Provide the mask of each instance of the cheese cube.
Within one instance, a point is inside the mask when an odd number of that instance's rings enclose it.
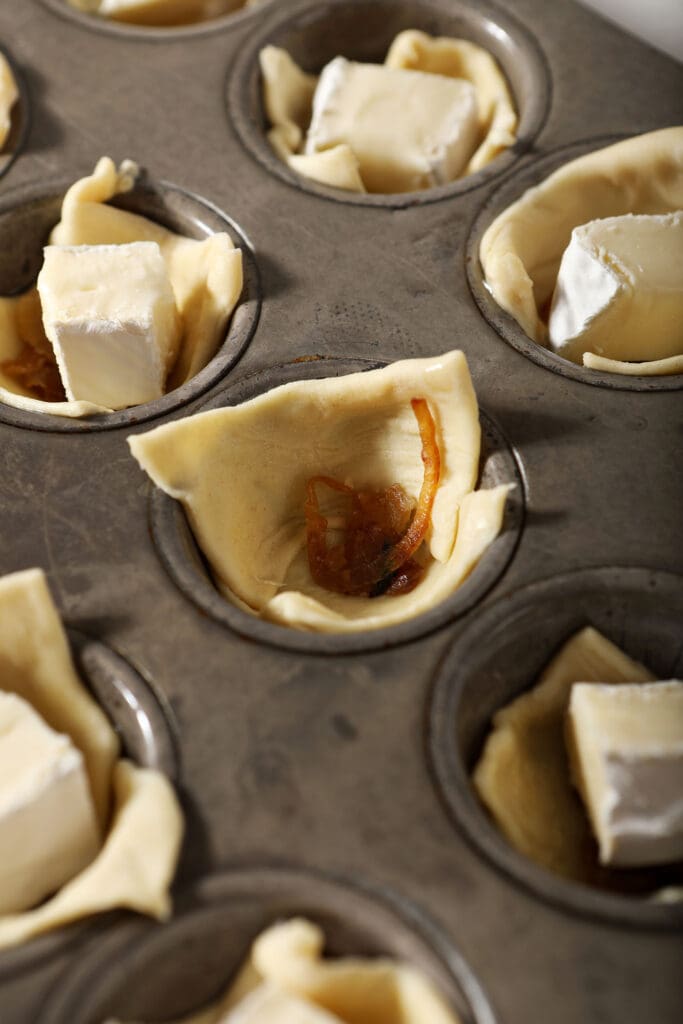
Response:
[[[46,247],[44,264],[37,281],[42,306],[45,331],[52,344],[67,397],[71,401],[84,400],[114,410],[154,400],[163,395],[166,376],[177,353],[180,325],[173,292],[159,247],[155,242],[135,242],[123,245]]]
[[[551,348],[566,358],[581,363],[584,352],[624,361],[648,361],[683,354],[683,211],[665,215],[628,215],[596,220],[575,228],[561,262],[549,316],[549,337]]]
[[[673,680],[653,683],[607,684],[576,683],[572,689],[568,713],[568,744],[574,778],[584,800],[598,844],[601,863],[619,866],[641,866],[683,859],[683,682]]]
[[[287,993],[276,987],[266,983],[255,989],[226,1015],[219,1018],[217,1024],[342,1024],[340,1019],[314,1004]]]
[[[314,97],[312,118],[305,145],[307,155],[348,143],[359,163],[363,183],[368,192],[408,192],[452,181],[463,171],[478,142],[478,112],[475,89],[469,82],[440,75],[353,62],[338,56],[323,69]]]
[[[99,830],[82,754],[66,736],[54,732],[25,700],[14,694],[0,692],[0,914],[17,913],[32,907],[66,883],[90,863],[98,853],[100,843]]]

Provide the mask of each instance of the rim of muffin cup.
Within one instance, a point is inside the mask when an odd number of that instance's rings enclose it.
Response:
[[[17,87],[18,95],[11,112],[11,123],[10,130],[4,144],[0,150],[0,178],[8,171],[24,147],[29,133],[31,114],[31,109],[28,89],[23,74],[12,53],[4,43],[0,43],[0,53],[6,59]]]
[[[229,118],[246,150],[267,170],[282,181],[316,197],[359,206],[394,209],[419,206],[467,193],[507,172],[530,147],[544,125],[551,103],[552,79],[547,58],[529,27],[488,0],[475,4],[461,0],[328,0],[323,4],[312,4],[309,0],[274,14],[251,35],[228,74],[226,88]],[[308,72],[317,72],[334,57],[340,54],[352,60],[381,61],[398,32],[409,27],[437,36],[463,37],[486,48],[497,60],[510,89],[519,118],[517,142],[481,170],[446,184],[408,193],[355,193],[321,184],[294,171],[276,156],[266,136],[267,124],[263,106],[258,52],[266,45],[282,46]],[[353,40],[338,42],[341,18],[344,26],[355,17]]]
[[[683,925],[683,899],[668,904],[568,880],[539,865],[513,847],[478,798],[470,776],[491,728],[492,714],[531,689],[560,646],[583,627],[591,624],[625,652],[650,667],[663,680],[683,672],[680,626],[683,616],[683,578],[671,573],[634,567],[599,567],[560,574],[527,585],[489,605],[468,624],[448,650],[435,676],[428,710],[427,743],[437,789],[450,818],[481,855],[504,876],[555,908],[605,923],[638,928],[676,929]]]
[[[163,180],[157,180],[142,171],[132,190],[117,196],[106,204],[142,215],[184,236],[201,240],[221,231],[226,232],[242,253],[244,283],[241,295],[229,319],[224,338],[211,360],[188,381],[158,399],[117,411],[77,418],[21,409],[0,400],[0,421],[19,427],[51,432],[88,433],[135,425],[169,413],[191,402],[223,378],[241,358],[256,329],[260,313],[262,297],[258,268],[251,242],[236,222],[209,200],[185,188]],[[34,284],[42,263],[42,251],[50,232],[59,220],[62,201],[66,191],[76,180],[75,176],[56,183],[34,183],[14,189],[0,195],[0,229],[3,233],[3,251],[0,255],[0,290],[5,298],[18,295]],[[7,230],[14,222],[16,238],[8,242]],[[24,241],[28,230],[28,246]]]
[[[315,655],[340,655],[386,649],[411,641],[433,632],[466,613],[485,596],[507,569],[516,549],[523,528],[526,491],[518,456],[495,421],[479,408],[482,440],[478,486],[489,487],[504,483],[515,484],[507,498],[501,531],[465,580],[450,596],[425,612],[408,620],[384,627],[342,634],[317,632],[268,621],[241,609],[221,594],[213,581],[211,571],[195,539],[181,504],[150,482],[150,523],[154,545],[162,563],[176,585],[200,610],[242,637],[275,647]],[[351,373],[381,368],[387,364],[373,360],[337,358],[331,356],[277,365],[241,378],[196,408],[193,413],[237,405],[263,394],[280,385],[297,381],[346,376]]]
[[[663,375],[630,375],[590,369],[575,363],[538,343],[528,336],[519,323],[496,302],[486,284],[479,256],[480,245],[484,234],[495,218],[521,197],[526,190],[542,183],[552,173],[573,160],[631,137],[623,133],[576,141],[558,148],[528,162],[510,174],[486,199],[473,220],[465,247],[465,268],[470,290],[482,316],[504,341],[533,362],[545,369],[566,378],[595,386],[616,390],[647,392],[673,391],[683,389],[683,373]]]
[[[135,41],[166,42],[182,41],[239,27],[252,21],[265,9],[275,6],[279,0],[264,0],[252,7],[238,7],[231,12],[190,24],[163,26],[148,26],[116,20],[84,12],[73,7],[65,0],[40,0],[43,6],[58,16],[72,22],[78,27],[107,35]]]
[[[233,868],[205,877],[177,896],[175,917],[162,926],[141,919],[128,921],[99,935],[97,942],[75,967],[64,971],[43,1002],[36,1024],[102,1024],[109,1013],[123,1014],[123,1019],[144,1019],[145,1015],[173,1017],[198,1010],[223,992],[249,953],[249,946],[259,933],[279,919],[303,916],[323,927],[326,948],[333,955],[386,955],[425,971],[451,1006],[462,1015],[462,1024],[496,1024],[494,1013],[475,974],[447,935],[421,908],[389,889],[300,866],[268,864]]]
[[[172,710],[151,680],[145,678],[137,667],[105,642],[67,622],[65,626],[71,653],[79,678],[113,727],[121,743],[121,756],[127,757],[140,767],[158,770],[164,774],[177,789],[180,778],[180,753],[178,743],[178,731]],[[124,917],[124,911],[115,909],[99,914],[85,917],[51,930],[16,946],[0,950],[0,984],[3,978],[11,979],[69,948],[100,927],[100,922],[115,915]]]

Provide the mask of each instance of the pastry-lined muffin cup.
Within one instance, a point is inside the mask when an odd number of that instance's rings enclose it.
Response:
[[[478,799],[471,776],[490,730],[493,714],[530,689],[563,643],[584,627],[593,626],[629,656],[647,666],[659,679],[682,678],[681,626],[683,619],[683,580],[672,574],[637,568],[597,568],[570,573],[531,584],[495,602],[470,621],[451,648],[436,675],[429,713],[429,750],[440,792],[448,811],[476,847],[502,872],[541,898],[565,910],[620,925],[650,927],[680,927],[683,922],[683,901],[659,902],[595,888],[563,878],[531,861],[509,843]]]
[[[77,628],[66,625],[71,653],[79,678],[108,718],[120,741],[123,754],[137,766],[162,772],[174,785],[179,781],[180,763],[177,741],[177,728],[171,711],[152,685],[121,655],[105,643]],[[25,971],[38,967],[40,963],[62,952],[100,926],[102,915],[80,919],[73,923],[48,932],[17,946],[0,951],[0,984],[4,977],[10,979]],[[120,915],[121,911],[110,911],[107,916]]]
[[[149,26],[120,21],[78,10],[72,6],[65,0],[42,0],[43,5],[57,15],[71,21],[75,26],[128,40],[142,39],[162,42],[185,41],[212,33],[239,27],[259,16],[261,9],[272,6],[276,0],[262,0],[253,6],[236,7],[234,11],[204,20],[183,25],[157,26]]]
[[[234,222],[211,202],[181,187],[143,175],[137,179],[132,190],[118,195],[107,204],[147,218],[180,235],[201,240],[219,232],[226,232],[242,253],[244,282],[241,295],[228,323],[224,340],[207,365],[185,383],[156,400],[115,412],[98,414],[83,418],[73,418],[20,409],[0,400],[0,420],[13,425],[38,430],[82,433],[133,425],[170,412],[195,399],[224,376],[239,359],[255,331],[261,304],[260,284],[255,258],[248,239]],[[63,196],[72,183],[72,179],[56,184],[37,184],[20,187],[0,197],[0,229],[3,241],[0,247],[0,294],[7,296],[19,295],[34,284],[43,262],[43,250],[52,229],[59,221]]]
[[[9,131],[0,150],[0,178],[7,172],[25,145],[30,125],[30,105],[28,91],[23,77],[12,55],[5,46],[0,45],[0,54],[6,61],[15,83],[18,95],[11,109]]]
[[[282,180],[316,196],[364,206],[395,208],[410,207],[465,193],[507,170],[529,147],[544,123],[550,99],[550,75],[543,53],[527,28],[490,3],[473,5],[454,0],[337,0],[318,5],[304,4],[271,17],[250,39],[228,77],[227,96],[230,118],[247,150],[267,169]],[[291,170],[274,152],[266,136],[267,126],[263,103],[259,53],[267,45],[283,48],[305,71],[317,73],[336,55],[363,62],[382,62],[396,34],[407,29],[417,29],[434,36],[469,39],[489,52],[497,61],[509,85],[519,118],[516,143],[479,171],[449,183],[416,192],[389,194],[360,194],[322,185]]]
[[[505,570],[515,550],[523,523],[524,491],[521,475],[514,455],[501,431],[485,412],[480,411],[482,442],[478,487],[490,488],[501,484],[514,485],[507,496],[502,529],[468,577],[451,596],[423,614],[391,626],[348,633],[317,633],[278,624],[249,613],[223,597],[213,582],[210,570],[196,542],[181,504],[156,487],[152,490],[150,514],[153,538],[162,561],[175,583],[201,610],[242,636],[279,647],[315,654],[352,654],[360,651],[381,649],[408,641],[434,630],[469,610],[490,589]],[[351,373],[378,368],[379,363],[328,358],[274,367],[242,379],[201,406],[201,412],[237,405],[281,385],[295,381],[344,376]]]
[[[171,1020],[204,1007],[223,992],[249,953],[249,946],[259,933],[275,921],[293,917],[306,917],[323,929],[329,955],[385,956],[406,962],[424,973],[466,1024],[495,1024],[494,1015],[481,987],[461,955],[421,911],[383,887],[381,897],[367,887],[308,870],[283,867],[252,867],[207,877],[178,898],[175,920],[161,927],[138,922],[122,925],[101,936],[88,956],[60,979],[46,1000],[36,1024],[101,1024],[111,1015],[123,1020]]]
[[[683,386],[683,374],[654,376],[634,375],[594,370],[575,363],[537,342],[527,335],[519,323],[496,302],[487,286],[480,260],[480,246],[486,231],[496,218],[521,197],[529,189],[541,184],[554,172],[576,159],[622,140],[624,136],[611,136],[576,143],[557,150],[526,165],[509,176],[503,184],[487,199],[472,223],[466,247],[466,270],[469,286],[481,313],[494,330],[511,346],[538,365],[563,377],[600,387],[619,390],[648,392],[680,390]]]

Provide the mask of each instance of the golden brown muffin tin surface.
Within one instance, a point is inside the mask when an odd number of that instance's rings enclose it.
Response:
[[[238,941],[224,946],[228,973],[261,923],[279,913],[306,912],[329,928],[332,951],[404,954],[438,978],[468,1022],[509,1024],[647,1021],[677,1024],[683,1012],[680,978],[681,906],[638,906],[622,897],[554,887],[552,878],[511,858],[473,803],[459,759],[469,759],[493,707],[523,687],[520,666],[539,667],[578,623],[552,603],[563,593],[629,654],[681,676],[683,578],[680,378],[659,387],[566,375],[528,356],[479,287],[474,242],[503,196],[510,200],[562,155],[681,121],[682,66],[612,27],[570,0],[504,0],[497,5],[459,0],[279,0],[195,28],[160,31],[103,25],[67,10],[60,0],[0,5],[0,40],[22,76],[24,140],[0,181],[0,292],[29,283],[56,196],[104,156],[133,159],[147,170],[153,209],[200,236],[228,219],[247,256],[246,301],[231,327],[235,345],[215,371],[170,404],[75,426],[0,406],[2,573],[41,565],[67,624],[119,655],[141,683],[145,742],[122,729],[132,752],[176,770],[188,826],[176,886],[180,915],[167,933],[121,912],[0,955],[0,1024],[94,1024],[131,982],[128,1014],[160,949],[183,968],[188,1004],[159,1006],[160,1019],[214,993],[217,966],[201,988],[206,935],[226,927],[237,900]],[[452,350],[466,352],[499,479],[518,482],[500,548],[471,578],[472,593],[419,627],[376,637],[371,644],[297,634],[293,642],[214,613],[192,588],[208,585],[173,505],[165,505],[129,454],[125,435],[292,379]],[[370,58],[406,26],[445,35],[457,28],[498,43],[501,61],[516,60],[512,86],[528,119],[518,148],[471,181],[418,197],[360,203],[277,172],[263,137],[254,60],[259,42],[287,41],[311,69],[329,57],[337,31],[347,53]],[[629,636],[629,622],[644,608],[639,635]],[[515,662],[508,679],[500,651]]]

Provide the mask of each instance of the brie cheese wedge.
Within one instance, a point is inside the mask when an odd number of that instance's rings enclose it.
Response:
[[[683,858],[683,681],[673,681],[620,685],[577,683],[572,689],[567,722],[567,735],[574,780],[584,800],[599,847],[601,863],[624,867],[664,863]]]
[[[99,827],[82,754],[67,735],[57,733],[18,695],[0,692],[0,914],[20,912],[33,906],[74,877],[96,857],[100,846]]]
[[[549,339],[552,348],[564,357],[580,363],[585,351],[613,359],[630,361],[663,359],[683,354],[683,210],[665,215],[627,215],[594,220],[575,228],[561,262],[549,317]]]
[[[67,397],[70,401],[86,400],[111,409],[120,409],[154,400],[163,396],[166,376],[177,354],[180,330],[174,295],[158,243],[153,242],[136,242],[120,245],[74,246],[49,246],[45,248],[45,260],[37,283],[43,310],[44,329],[52,344]]]
[[[477,144],[479,131],[476,94],[473,85],[465,80],[371,64],[354,63],[338,56],[323,69],[314,97],[312,118],[305,145],[305,154],[309,156],[347,143],[357,158],[363,183],[369,192],[407,192],[449,182],[461,174]]]

